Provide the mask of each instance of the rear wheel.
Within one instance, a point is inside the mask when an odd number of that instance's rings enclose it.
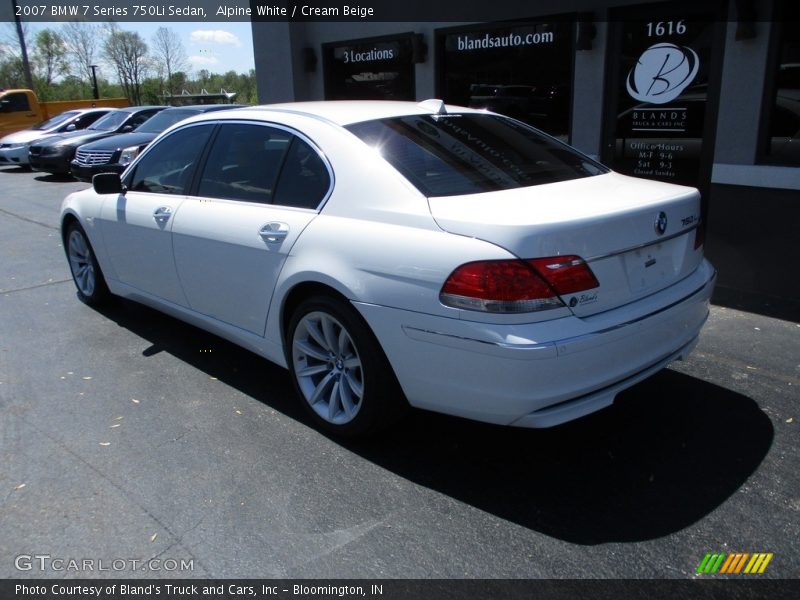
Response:
[[[358,314],[346,303],[330,297],[317,297],[302,302],[291,318],[287,334],[290,367],[294,384],[304,406],[316,423],[323,428],[339,435],[352,436],[376,432],[395,422],[402,413],[405,403],[393,372],[377,340]]]
[[[97,305],[107,300],[110,294],[92,248],[84,231],[78,223],[73,223],[67,227],[65,238],[66,250],[72,276],[78,291],[78,295],[86,304]]]

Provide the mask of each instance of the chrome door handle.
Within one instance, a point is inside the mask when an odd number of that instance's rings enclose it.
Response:
[[[259,231],[259,234],[266,242],[273,243],[281,241],[288,236],[288,224],[280,222],[271,222],[262,226]]]
[[[168,220],[171,216],[172,212],[171,208],[167,206],[157,207],[153,213],[154,219],[158,221],[164,221]]]

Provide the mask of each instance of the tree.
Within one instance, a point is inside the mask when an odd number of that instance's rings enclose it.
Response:
[[[97,42],[99,33],[97,27],[86,22],[72,21],[64,24],[62,28],[62,36],[65,42],[71,73],[90,85],[92,84],[92,72],[91,65],[97,61]]]
[[[15,23],[6,23],[7,30],[3,45],[3,70],[21,74],[23,80],[15,87],[24,87],[29,89],[33,88],[32,75],[27,53],[27,40],[29,36],[28,26],[27,22],[21,21],[18,16],[15,16]],[[1,81],[8,81],[5,77]]]
[[[133,105],[141,104],[141,88],[142,82],[147,75],[148,67],[147,55],[148,51],[147,45],[138,33],[134,32],[121,30],[112,24],[108,30],[108,34],[103,46],[103,53],[105,58],[116,70],[120,83],[127,97]]]
[[[182,71],[187,71],[189,67],[187,57],[182,43],[179,37],[174,30],[164,27],[159,27],[156,31],[152,39],[152,51],[155,59],[159,66],[163,67],[166,77],[166,91],[172,94],[179,93],[176,89],[175,74]]]
[[[33,56],[33,61],[36,67],[36,73],[43,87],[40,91],[46,97],[55,79],[67,73],[66,47],[62,37],[56,32],[50,29],[45,29],[38,32],[35,37]]]

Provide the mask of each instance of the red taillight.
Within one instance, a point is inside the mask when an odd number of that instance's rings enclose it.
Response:
[[[558,296],[594,288],[599,285],[594,275],[583,260],[575,255],[524,260],[499,260],[472,262],[458,267],[447,279],[440,294],[440,299],[444,305],[465,309],[499,313],[514,313],[540,311],[565,306]]]
[[[588,265],[579,256],[565,256],[527,260],[537,270],[559,295],[570,294],[598,287],[599,283]]]

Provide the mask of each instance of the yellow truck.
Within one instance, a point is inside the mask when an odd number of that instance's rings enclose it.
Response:
[[[28,89],[9,89],[0,91],[0,138],[13,132],[29,128],[49,118],[67,110],[100,107],[106,107],[119,108],[129,106],[128,98],[109,98],[82,100],[40,102],[34,92]]]

